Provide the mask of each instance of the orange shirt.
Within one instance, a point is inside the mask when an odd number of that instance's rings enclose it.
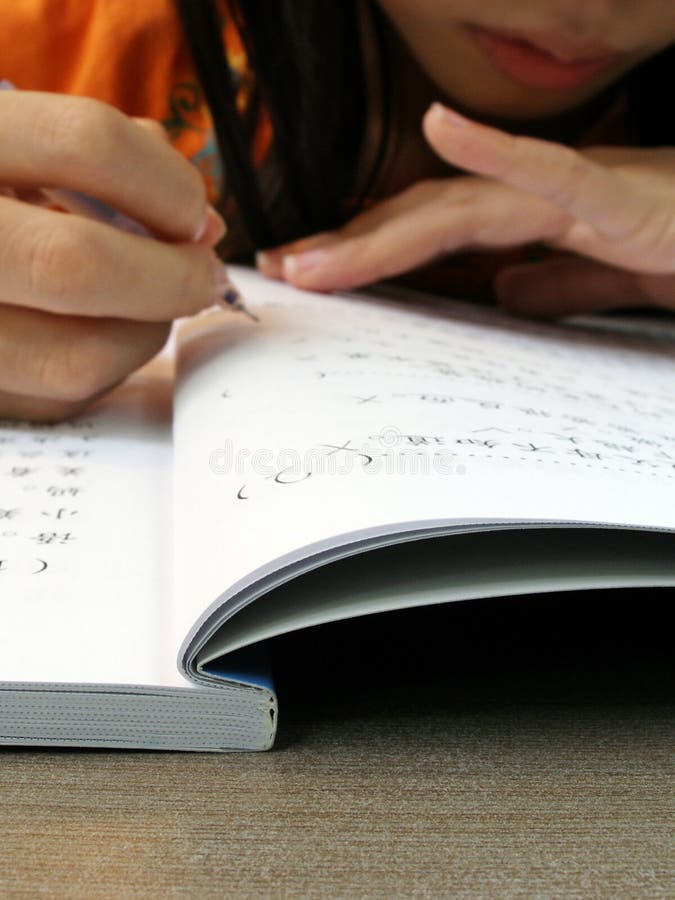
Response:
[[[14,0],[4,5],[0,20],[0,78],[10,79],[18,88],[94,97],[117,107],[128,115],[153,118],[164,124],[175,147],[202,171],[211,202],[218,202],[223,186],[222,171],[209,110],[203,97],[173,0],[23,0]],[[240,108],[246,106],[250,77],[240,37],[229,16],[226,0],[220,0],[223,33],[229,61],[237,77]],[[271,140],[271,128],[266,118],[259,123],[253,144],[256,163],[262,160]]]

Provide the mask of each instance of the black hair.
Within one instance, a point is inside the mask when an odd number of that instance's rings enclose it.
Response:
[[[675,47],[671,46],[623,77],[628,89],[629,111],[639,146],[652,147],[675,145]]]
[[[226,176],[226,189],[234,199],[250,245],[256,248],[268,247],[339,225],[345,218],[345,198],[351,194],[364,133],[365,91],[357,0],[229,0],[228,9],[241,36],[254,77],[254,92],[245,117],[237,110],[237,82],[226,56],[215,0],[175,0],[205,98],[209,105]],[[630,126],[639,146],[675,145],[675,47],[669,48],[635,68],[609,89],[607,96],[614,96],[619,89],[628,92]],[[273,129],[273,158],[283,186],[283,215],[273,208],[264,193],[252,160],[252,134],[261,103],[268,109]],[[384,102],[389,98],[386,24],[376,0],[366,0],[375,30]],[[367,194],[385,152],[389,114],[385,105],[383,127],[371,175],[358,198],[351,198],[356,207]]]
[[[361,146],[365,109],[360,37],[355,3],[326,0],[229,0],[229,11],[242,38],[250,66],[255,73],[254,88],[246,119],[236,109],[237,86],[235,76],[228,63],[221,38],[222,26],[212,0],[176,0],[206,101],[210,107],[227,181],[227,188],[234,196],[243,224],[254,247],[270,246],[339,224],[344,198],[351,193]],[[275,216],[262,192],[252,161],[251,135],[261,102],[265,104],[272,122],[274,160],[283,183],[283,216]]]

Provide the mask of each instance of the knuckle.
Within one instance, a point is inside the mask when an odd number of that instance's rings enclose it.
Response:
[[[460,176],[446,183],[439,192],[438,201],[442,208],[447,211],[470,206],[478,201],[485,186],[483,180],[475,176]]]
[[[111,379],[111,367],[109,358],[101,342],[92,334],[86,334],[86,328],[74,329],[69,339],[49,347],[36,362],[35,380],[37,381],[39,394],[51,400],[69,404],[86,403],[102,390]]]
[[[93,286],[90,273],[92,268],[91,261],[98,256],[92,237],[88,237],[73,219],[63,216],[64,222],[45,227],[33,229],[26,242],[24,263],[30,295],[51,308],[61,311],[71,310]]]
[[[532,139],[525,137],[515,136],[505,132],[501,137],[502,149],[494,163],[490,168],[489,175],[507,182],[517,176],[519,171],[528,167],[531,163],[533,152],[536,152]]]
[[[404,213],[411,209],[426,209],[431,210],[436,209],[439,205],[444,208],[450,197],[454,186],[451,182],[462,179],[429,178],[416,182],[404,189],[399,196],[393,199],[392,213]]]
[[[38,140],[42,141],[54,164],[64,171],[76,165],[80,171],[92,172],[94,176],[105,170],[111,154],[119,144],[124,130],[125,120],[123,114],[103,102],[88,98],[74,97],[53,107],[49,116],[37,122]]]
[[[562,171],[569,176],[577,175],[585,170],[586,161],[579,152],[571,147],[564,145],[560,145],[560,162]]]
[[[673,270],[673,259],[675,244],[675,216],[671,210],[657,202],[646,202],[642,215],[637,215],[632,225],[621,234],[621,239],[627,243],[633,243],[644,248],[644,259],[650,261],[653,268],[665,274],[670,274]]]
[[[468,244],[473,239],[478,240],[478,236],[474,234],[477,209],[480,203],[483,185],[480,179],[473,177],[460,178],[454,184],[450,183],[443,190],[439,198],[440,211],[443,218],[443,226],[437,230],[432,249],[436,257],[442,256],[455,250],[459,247]]]
[[[571,148],[565,146],[560,149],[559,162],[559,177],[553,181],[549,198],[555,202],[565,203],[572,199],[582,184],[589,171],[590,162],[582,157],[578,152]]]
[[[446,179],[440,179],[426,178],[416,182],[407,188],[404,193],[411,199],[420,202],[435,198],[443,192],[444,186]]]

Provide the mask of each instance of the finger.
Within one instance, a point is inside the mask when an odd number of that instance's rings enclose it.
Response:
[[[211,248],[216,246],[223,238],[227,232],[227,227],[225,221],[215,208],[209,205],[207,211],[203,232],[195,237],[195,242]]]
[[[281,248],[272,248],[271,250],[259,251],[255,254],[255,264],[259,272],[269,278],[279,280],[283,277],[282,261],[283,257],[283,253],[279,252]]]
[[[414,269],[438,257],[468,246],[484,246],[499,247],[549,238],[559,233],[568,219],[554,205],[485,179],[463,178],[421,182],[360,215],[338,232],[307,251],[283,256],[282,271],[285,278],[297,286],[315,290],[338,290],[366,284]]]
[[[421,206],[427,203],[446,202],[449,208],[452,204],[468,206],[475,195],[476,178],[454,179],[451,186],[452,198],[446,196],[445,191],[449,186],[449,179],[432,180],[416,183],[405,190],[379,202],[361,212],[337,230],[315,234],[274,248],[270,248],[256,254],[256,264],[262,273],[270,277],[283,278],[285,257],[298,257],[312,250],[337,247],[354,238],[371,234],[381,226],[408,213],[411,207]]]
[[[664,208],[659,222],[656,217],[652,221],[652,227],[646,227],[641,239],[635,239],[629,243],[615,241],[600,234],[593,226],[581,221],[572,222],[559,236],[549,239],[550,245],[555,248],[573,252],[578,255],[594,259],[627,271],[650,273],[659,277],[672,273],[675,266],[675,217]]]
[[[209,204],[206,210],[206,216],[202,223],[202,229],[197,231],[193,236],[193,240],[206,246],[213,247],[225,236],[227,229],[225,221],[216,209]],[[133,121],[140,127],[144,129],[151,135],[166,144],[171,144],[171,140],[167,131],[160,122],[152,118],[134,117]]]
[[[0,112],[5,138],[0,144],[0,181],[20,188],[47,186],[81,191],[97,198],[144,224],[153,232],[175,240],[187,241],[203,231],[207,205],[205,187],[199,172],[169,145],[112,107],[93,99],[32,92],[0,92]]]
[[[615,146],[596,145],[585,147],[580,152],[587,158],[604,166],[627,168],[644,172],[658,172],[672,175],[675,171],[675,154],[672,147],[652,147],[638,148],[631,146]]]
[[[499,303],[514,314],[541,317],[557,317],[603,310],[654,304],[655,298],[646,291],[637,275],[596,262],[573,257],[566,257],[535,264],[515,266],[502,271],[496,278],[495,289]],[[675,279],[670,280],[675,288]]]
[[[145,130],[150,134],[166,143],[171,143],[168,133],[161,123],[154,119],[147,117],[132,117],[132,121]]]
[[[675,275],[670,274],[666,275],[661,275],[643,274],[637,273],[635,277],[636,283],[642,292],[656,304],[671,309],[675,309]]]
[[[570,147],[525,137],[515,137],[497,129],[475,123],[438,104],[434,104],[423,118],[425,135],[434,148],[446,161],[476,173],[496,178],[504,183],[535,194],[556,204],[575,217],[591,225],[602,236],[615,239],[627,238],[643,225],[649,215],[658,215],[656,199],[639,191],[626,175],[595,163]]]
[[[446,252],[449,247],[466,239],[471,229],[469,204],[463,211],[461,221],[454,213],[444,191],[446,183],[422,182],[364,212],[328,237],[324,235],[301,246],[300,252],[293,248],[282,256],[282,276],[297,287],[321,291],[342,290],[366,284],[411,270]]]
[[[323,232],[302,239],[257,252],[255,258],[256,266],[261,273],[270,278],[277,279],[283,279],[283,261],[285,256],[303,253],[313,249],[340,242],[340,233]]]
[[[210,249],[196,244],[170,244],[119,231],[95,221],[35,207],[7,198],[0,198],[0,302],[23,305],[57,313],[93,316],[110,316],[146,321],[164,321],[193,313],[214,303],[227,282],[226,270]]]
[[[407,211],[410,206],[434,197],[438,197],[448,181],[444,180],[421,182],[402,192],[377,203],[357,215],[339,229],[315,234],[273,248],[269,248],[256,254],[256,265],[265,276],[279,279],[284,277],[284,263],[286,257],[297,257],[316,249],[337,246],[350,239],[373,232],[377,227]],[[462,187],[458,179],[456,186],[458,194]]]
[[[142,323],[111,319],[57,316],[40,311],[0,305],[0,389],[6,396],[25,397],[31,411],[34,399],[63,405],[67,415],[71,406],[87,403],[146,362],[162,348],[170,330],[170,323]],[[16,408],[20,402],[17,398],[13,403]]]
[[[15,419],[42,422],[59,422],[72,417],[83,411],[87,406],[89,401],[71,402],[66,402],[37,397],[30,397],[0,390],[0,419]]]

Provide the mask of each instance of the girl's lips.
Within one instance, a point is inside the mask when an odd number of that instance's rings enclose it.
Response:
[[[620,54],[611,52],[601,52],[597,49],[585,47],[577,51],[561,39],[551,35],[532,36],[532,43],[524,37],[517,37],[512,34],[470,26],[469,32],[493,65],[514,81],[526,86],[555,90],[573,89],[591,81],[618,61]]]

